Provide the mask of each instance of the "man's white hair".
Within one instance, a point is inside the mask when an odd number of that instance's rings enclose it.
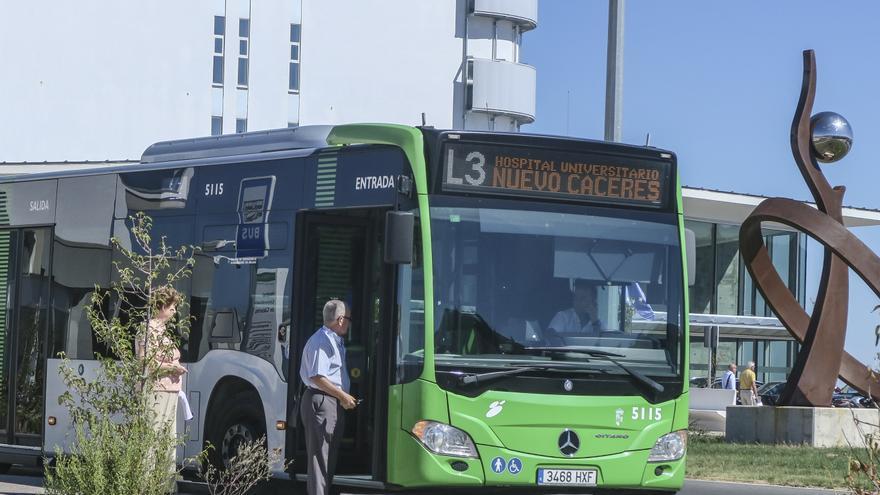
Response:
[[[754,361],[750,361],[746,364],[748,365],[746,366],[750,368],[755,366],[755,362]]]
[[[340,317],[344,316],[346,311],[346,307],[344,303],[337,299],[332,299],[325,304],[323,308],[323,319],[325,324],[332,323],[336,321]]]

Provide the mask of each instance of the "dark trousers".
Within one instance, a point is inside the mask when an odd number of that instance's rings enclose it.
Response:
[[[344,429],[344,411],[336,398],[307,387],[302,398],[300,413],[304,428],[308,464],[307,491],[308,495],[325,495],[330,493],[330,485],[335,471],[338,448]]]

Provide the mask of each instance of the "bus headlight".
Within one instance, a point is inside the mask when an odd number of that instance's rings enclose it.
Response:
[[[662,436],[656,442],[649,454],[648,462],[663,462],[674,461],[682,458],[686,452],[687,438],[687,430],[679,430]]]
[[[444,455],[460,457],[478,457],[475,446],[468,434],[461,430],[446,424],[430,421],[419,421],[412,427],[412,433],[426,448],[435,453]]]

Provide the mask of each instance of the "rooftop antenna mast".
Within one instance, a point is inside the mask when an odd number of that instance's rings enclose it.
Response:
[[[625,0],[609,0],[608,37],[606,71],[606,90],[604,140],[608,141],[619,142],[621,138],[623,93],[623,48],[624,26],[624,8]]]

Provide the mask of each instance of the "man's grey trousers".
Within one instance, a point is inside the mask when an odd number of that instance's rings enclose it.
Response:
[[[325,495],[330,493],[330,486],[335,469],[339,444],[344,430],[344,411],[336,398],[307,387],[303,395],[300,407],[300,413],[303,425],[306,444],[308,468],[307,491],[308,495]]]

